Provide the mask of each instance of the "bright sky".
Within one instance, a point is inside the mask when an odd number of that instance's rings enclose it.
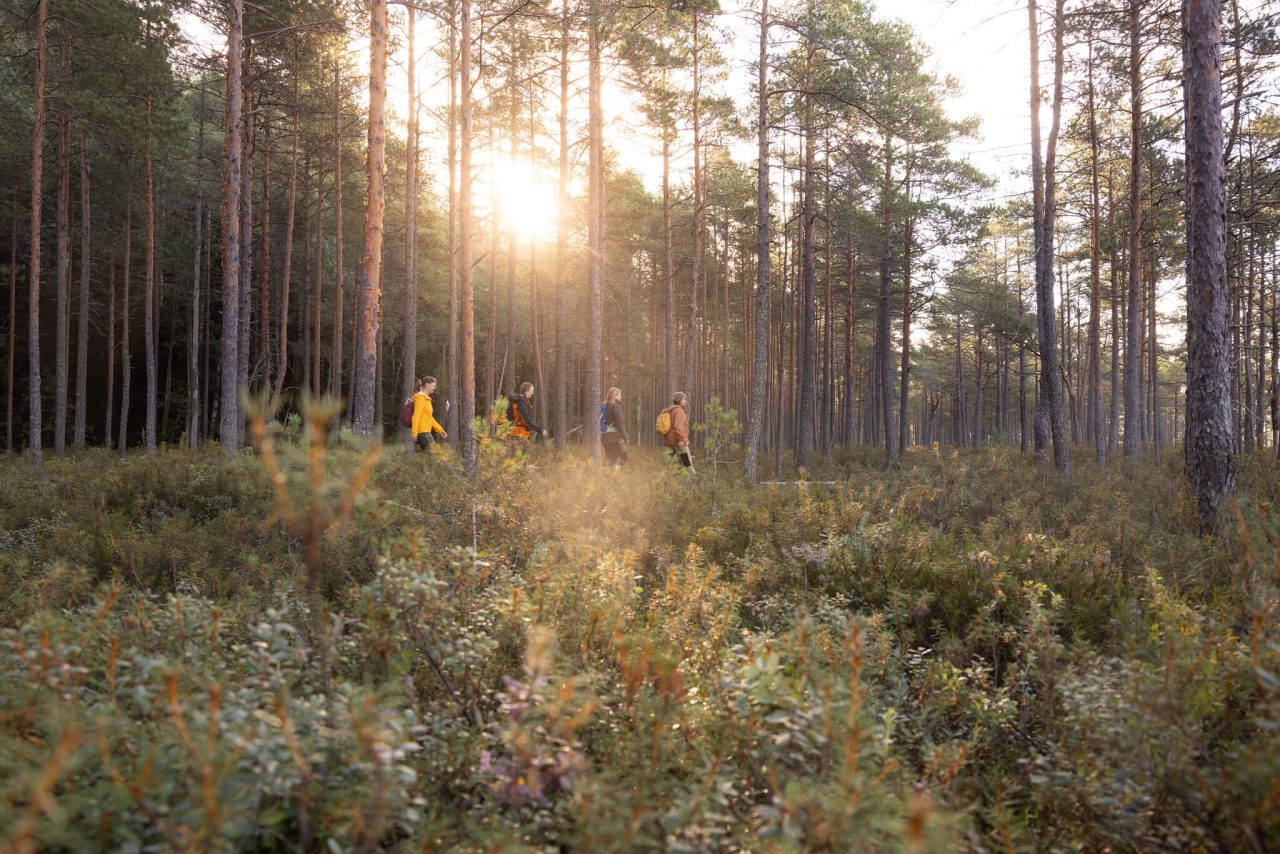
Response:
[[[885,18],[897,18],[911,25],[931,53],[927,68],[940,76],[949,75],[960,81],[962,92],[948,107],[954,117],[981,116],[980,139],[962,142],[961,147],[981,169],[1002,181],[996,195],[1017,190],[1008,179],[1011,172],[1029,169],[1030,126],[1028,106],[1029,88],[1026,3],[1021,0],[876,0],[876,6]]]
[[[963,91],[949,106],[953,116],[982,116],[981,138],[961,143],[978,166],[1002,180],[995,196],[1021,189],[1008,180],[1015,170],[1026,170],[1028,138],[1025,6],[1021,0],[874,0],[882,16],[908,22],[931,51],[930,71],[960,79]],[[625,166],[637,172],[648,187],[658,188],[661,172],[656,139],[638,116],[634,96],[623,88],[616,73],[606,75],[604,105],[610,127],[605,136]],[[426,51],[443,37],[432,20],[419,17],[419,82],[424,110],[422,122],[426,174],[438,174],[443,157],[444,138],[428,110],[443,110],[447,102],[447,84],[442,80],[438,61]],[[754,0],[722,0],[722,24],[732,35],[730,73],[724,86],[748,108],[755,48]],[[388,84],[388,106],[392,122],[402,125],[406,114],[407,85],[402,56],[392,56]],[[551,163],[541,180],[515,180],[526,171],[501,160],[494,168],[502,174],[504,186],[520,185],[543,202],[550,195]],[[182,22],[189,39],[212,53],[221,49],[221,38],[190,16]],[[541,112],[548,119],[547,136],[538,142],[543,149],[554,145],[554,104],[548,103]],[[734,151],[744,159],[754,156],[754,143],[746,141]],[[676,173],[688,164],[688,150],[680,150],[674,165]],[[367,49],[367,38],[352,42],[352,54],[362,55]],[[403,10],[393,7],[393,27],[402,30]],[[548,72],[546,86],[555,90],[555,70]],[[576,119],[585,119],[585,107],[579,103]],[[482,154],[478,166],[487,165]],[[575,68],[578,77],[586,68]]]

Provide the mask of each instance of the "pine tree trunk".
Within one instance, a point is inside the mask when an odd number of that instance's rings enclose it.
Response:
[[[1276,456],[1280,459],[1280,246],[1273,237],[1271,242],[1272,252],[1271,268],[1272,277],[1270,324],[1270,338],[1272,355],[1270,381],[1271,385],[1270,396],[1270,412],[1272,432],[1272,440]]]
[[[1186,156],[1189,196],[1187,204],[1188,258],[1188,335],[1187,462],[1203,526],[1208,527],[1215,523],[1217,512],[1236,487],[1236,462],[1229,407],[1228,288],[1226,269],[1226,205],[1221,108],[1221,65],[1220,0],[1183,0],[1183,77],[1186,88]]]
[[[40,281],[43,156],[47,43],[48,0],[37,0],[37,46],[33,106],[33,140],[30,221],[30,243],[28,317],[29,414],[29,452],[35,465],[39,466],[42,461],[42,393],[40,347]]]
[[[69,371],[70,235],[69,211],[70,205],[70,126],[68,113],[64,109],[57,112],[57,128],[58,187],[55,220],[56,233],[55,280],[56,293],[55,324],[55,388],[53,450],[56,455],[65,453]]]
[[[671,129],[664,126],[662,145],[663,170],[662,191],[664,298],[665,319],[664,341],[665,392],[668,396],[675,391],[678,381],[676,364],[677,360],[675,341],[677,321],[675,311],[676,298],[670,181]]]
[[[745,443],[745,474],[749,483],[757,479],[758,454],[763,430],[766,405],[769,335],[769,281],[771,260],[769,250],[769,146],[768,39],[769,21],[768,0],[762,0],[760,14],[757,109],[757,258],[754,300],[754,348]]]
[[[812,466],[814,446],[814,400],[816,388],[815,304],[814,231],[816,208],[813,178],[815,169],[813,106],[813,95],[807,92],[803,96],[803,128],[804,162],[801,224],[800,305],[799,397],[797,418],[796,455],[797,466],[807,468]],[[814,46],[806,45],[806,90],[810,76]]]
[[[12,211],[9,268],[9,299],[7,347],[6,352],[7,359],[6,382],[6,451],[10,453],[14,451],[13,411],[14,397],[16,334],[17,326],[17,259],[18,219],[16,205],[13,204],[11,192],[11,205]]]
[[[846,250],[847,286],[846,307],[844,394],[844,420],[843,441],[846,446],[852,446],[857,440],[856,425],[857,404],[856,389],[856,334],[857,330],[856,307],[855,257],[851,233]]]
[[[569,53],[569,6],[565,3],[561,18],[559,85],[560,83],[558,124],[559,132],[558,186],[559,214],[557,219],[556,276],[554,300],[555,324],[555,359],[553,368],[555,389],[554,424],[555,446],[562,449],[566,444],[568,425],[567,394],[567,357],[568,340],[564,307],[564,297],[567,286],[567,255],[569,198],[568,127]],[[669,374],[671,361],[669,357],[667,370]],[[672,334],[670,325],[666,334]]]
[[[299,134],[299,109],[294,109],[288,199],[286,211],[285,234],[279,313],[277,369],[268,410],[273,415],[278,411],[288,369],[288,339],[293,247],[296,211]],[[294,104],[297,105],[298,86],[295,80],[294,91]]]
[[[330,394],[340,407],[343,399],[343,383],[345,327],[344,315],[345,298],[343,207],[342,149],[341,126],[342,117],[341,102],[341,86],[339,66],[335,60],[334,69],[334,132],[333,137],[334,159],[334,177],[335,291],[333,326],[331,344]]]
[[[406,134],[405,265],[405,288],[403,326],[403,350],[401,388],[401,397],[407,399],[414,394],[417,365],[417,278],[418,148],[418,112],[415,67],[415,10],[411,4],[407,9],[408,55],[407,59],[408,121]]]
[[[144,276],[144,328],[146,371],[146,391],[144,433],[145,446],[149,451],[157,447],[157,403],[158,385],[157,370],[158,320],[155,308],[156,291],[155,284],[155,218],[153,166],[152,99],[149,91],[146,100],[146,137],[144,149],[145,211],[146,254]]]
[[[203,213],[202,206],[205,106],[206,97],[205,80],[202,74],[200,94],[196,159],[195,226],[193,262],[191,331],[188,344],[188,368],[191,379],[188,385],[188,413],[186,430],[188,447],[194,449],[199,443],[201,424],[201,376],[200,367],[202,266],[201,262]]]
[[[1142,256],[1141,237],[1142,215],[1141,154],[1142,92],[1139,14],[1138,0],[1129,0],[1130,126],[1130,159],[1128,255],[1128,310],[1124,366],[1124,456],[1135,459],[1139,454],[1142,429],[1140,376],[1142,363],[1140,347],[1140,305],[1142,301]]]
[[[877,394],[879,398],[883,425],[886,454],[889,462],[896,465],[900,461],[893,411],[891,361],[891,320],[892,224],[893,145],[887,134],[884,141],[884,173],[881,197],[881,234],[882,246],[880,264],[879,296],[877,308]]]
[[[515,223],[507,223],[506,321],[502,389],[508,395],[515,394],[515,383],[516,379],[515,362],[517,349],[516,344],[515,303],[517,245]],[[509,161],[513,168],[517,158],[517,113],[515,100],[513,97],[509,120]],[[511,71],[513,78],[516,72],[514,68]]]
[[[80,137],[80,216],[81,220],[80,281],[77,342],[75,416],[73,432],[73,443],[76,450],[83,450],[86,443],[86,431],[88,348],[90,317],[91,219],[89,184],[90,171],[87,127],[82,126]]]
[[[460,67],[461,104],[460,109],[460,176],[459,230],[460,272],[459,296],[461,319],[461,381],[459,434],[465,476],[472,477],[476,474],[477,451],[473,425],[475,413],[475,368],[474,355],[472,212],[472,155],[471,0],[461,0]]]
[[[911,319],[911,273],[914,227],[914,218],[910,212],[911,162],[909,158],[905,182],[907,211],[904,223],[904,236],[902,320],[902,348],[900,365],[899,422],[898,449],[905,450],[909,443],[909,432],[908,411],[911,343],[910,339]]]
[[[591,456],[598,459],[600,452],[600,432],[595,403],[603,398],[601,352],[603,323],[604,209],[603,119],[601,100],[601,0],[590,0],[588,29],[589,91],[588,254],[588,318],[585,393],[586,399],[583,403],[584,442]],[[694,158],[695,188],[695,212],[694,265],[697,270],[697,257],[701,249],[698,231],[700,227],[697,141],[698,111],[695,100],[694,116],[695,138]],[[697,55],[697,12],[694,13],[695,55]],[[691,372],[692,339],[685,363]],[[697,92],[697,62],[695,58],[695,97]]]
[[[325,386],[322,371],[322,335],[324,222],[323,212],[324,182],[323,170],[317,173],[317,189],[314,237],[314,262],[310,287],[310,305],[312,312],[310,323],[312,338],[310,349],[311,364],[310,375],[312,379],[311,394],[316,398],[320,397]]]
[[[488,285],[485,354],[485,372],[484,417],[490,438],[495,437],[496,423],[493,418],[493,411],[500,389],[501,381],[498,374],[497,355],[497,310],[496,303],[498,236],[497,220],[495,215],[489,231],[489,251],[487,256],[488,276]],[[495,162],[494,138],[494,129],[491,121],[488,129],[487,150],[489,162]],[[498,189],[495,182],[490,183],[490,211],[497,212],[499,204]]]
[[[257,319],[258,329],[256,337],[257,342],[256,363],[253,373],[255,390],[268,388],[273,374],[270,326],[270,275],[271,267],[270,210],[271,162],[273,138],[270,132],[269,112],[264,118],[264,136],[262,166],[261,196],[262,200],[260,224],[261,260],[258,269],[259,274]]]
[[[219,367],[221,386],[219,405],[219,437],[226,454],[237,454],[240,448],[240,420],[238,372],[240,250],[240,224],[239,220],[243,121],[241,68],[242,56],[243,0],[230,0],[230,17],[228,24],[225,133],[224,138],[222,237],[223,254],[222,273],[222,325]]]
[[[378,326],[379,322],[381,259],[385,202],[383,186],[385,163],[385,120],[387,41],[387,0],[371,0],[371,30],[366,208],[364,222],[364,253],[357,311],[355,321],[360,328],[359,347],[355,355],[357,363],[353,401],[353,424],[357,435],[374,437],[375,422]]]
[[[114,403],[115,381],[115,343],[116,269],[113,261],[109,271],[107,311],[107,349],[106,354],[107,362],[106,406],[104,436],[104,447],[109,449],[114,447]]]
[[[132,372],[130,346],[131,305],[130,290],[132,271],[131,241],[132,237],[132,204],[133,200],[132,171],[131,165],[126,210],[121,305],[121,398],[117,442],[120,455],[123,459],[128,443],[128,428],[131,403],[131,386]]]
[[[1064,23],[1063,0],[1057,0],[1055,12],[1054,41],[1054,76],[1051,126],[1042,165],[1039,126],[1038,24],[1035,0],[1029,0],[1028,5],[1031,52],[1031,87],[1032,173],[1036,227],[1036,284],[1038,340],[1040,352],[1040,381],[1037,399],[1036,429],[1038,451],[1042,446],[1046,426],[1051,437],[1054,463],[1060,473],[1067,473],[1069,469],[1065,413],[1056,339],[1053,274],[1056,197],[1055,161],[1061,111],[1064,55]]]
[[[240,196],[240,252],[237,362],[237,387],[244,391],[248,391],[252,303],[251,296],[253,272],[253,203],[252,184],[253,162],[256,147],[255,124],[253,118],[253,89],[250,82],[252,72],[251,51],[246,41],[243,109],[245,114]],[[236,447],[244,447],[244,418],[237,424]]]
[[[539,391],[537,398],[539,424],[548,425],[548,400],[551,396],[547,390],[540,330],[539,300],[537,279],[536,254],[537,238],[531,235],[529,241],[529,265],[530,319],[535,382]],[[528,138],[531,182],[537,179],[536,154],[536,115],[535,90],[530,86]]]
[[[1120,267],[1117,252],[1114,194],[1114,169],[1108,169],[1107,198],[1109,244],[1111,248],[1109,259],[1110,281],[1111,346],[1110,398],[1107,446],[1107,453],[1114,455],[1120,445],[1119,424],[1120,420],[1121,360],[1121,322],[1120,317],[1121,297],[1119,277]]]
[[[698,296],[702,275],[703,235],[705,220],[703,201],[701,141],[701,102],[700,13],[696,6],[692,12],[692,57],[693,89],[691,98],[693,141],[692,153],[693,209],[693,227],[691,257],[689,320],[686,337],[683,369],[681,384],[689,395],[694,395],[694,368],[700,330]]]
[[[312,376],[311,357],[313,337],[312,330],[312,265],[311,199],[310,186],[310,158],[307,154],[303,159],[301,196],[303,200],[301,230],[302,254],[302,269],[300,278],[301,292],[300,319],[302,359],[302,376],[301,391],[308,395],[313,395],[315,390]]]
[[[1101,314],[1101,282],[1099,145],[1095,101],[1092,29],[1089,36],[1089,60],[1087,98],[1087,116],[1090,152],[1090,179],[1091,205],[1089,226],[1090,248],[1090,283],[1088,337],[1088,437],[1094,443],[1096,464],[1100,469],[1106,465],[1106,439],[1103,428],[1101,401],[1101,343],[1100,336]]]
[[[213,265],[213,242],[212,237],[214,229],[212,208],[206,206],[204,231],[205,239],[203,272],[204,292],[204,305],[203,316],[205,320],[202,339],[201,375],[206,379],[201,388],[202,402],[201,440],[207,442],[211,440],[214,412],[216,403],[212,393],[214,376],[211,370],[212,338],[211,330],[212,304],[211,284]]]
[[[449,94],[447,144],[448,180],[447,270],[449,295],[446,367],[448,378],[448,407],[446,427],[451,436],[458,436],[459,422],[457,400],[459,385],[459,359],[457,241],[458,200],[457,195],[457,52],[456,7],[451,1],[449,5]]]

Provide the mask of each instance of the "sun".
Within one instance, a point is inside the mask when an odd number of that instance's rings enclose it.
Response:
[[[522,239],[545,240],[555,236],[559,213],[557,187],[535,172],[528,161],[501,160],[493,165],[491,179],[494,183],[492,189],[496,197],[499,223],[502,227],[513,231]]]

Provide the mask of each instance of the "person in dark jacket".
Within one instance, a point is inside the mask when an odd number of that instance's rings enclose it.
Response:
[[[627,445],[629,438],[626,430],[624,416],[621,404],[623,394],[619,388],[610,388],[603,403],[604,409],[601,442],[609,463],[619,469],[628,462]]]
[[[512,425],[508,437],[526,440],[548,437],[548,433],[534,421],[533,411],[531,402],[535,392],[535,386],[530,382],[525,382],[521,385],[519,394],[510,397],[508,407],[508,418]]]

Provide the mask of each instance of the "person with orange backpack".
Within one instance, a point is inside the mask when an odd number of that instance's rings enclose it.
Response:
[[[683,467],[691,473],[696,473],[693,466],[689,445],[689,421],[687,411],[687,397],[684,392],[677,392],[673,395],[671,405],[662,410],[657,420],[656,428],[658,433],[664,437],[664,444]]]
[[[417,391],[410,400],[406,402],[406,410],[412,403],[412,413],[409,420],[410,431],[417,451],[429,451],[432,445],[440,441],[434,436],[438,433],[441,439],[448,439],[448,434],[434,417],[433,404],[430,396],[436,389],[437,381],[435,377],[427,376],[417,380]],[[402,413],[402,424],[406,413]]]
[[[519,394],[508,397],[507,419],[512,426],[507,435],[511,438],[525,440],[546,438],[549,434],[533,420],[533,412],[531,403],[535,390],[533,383],[525,382],[521,385]]]

